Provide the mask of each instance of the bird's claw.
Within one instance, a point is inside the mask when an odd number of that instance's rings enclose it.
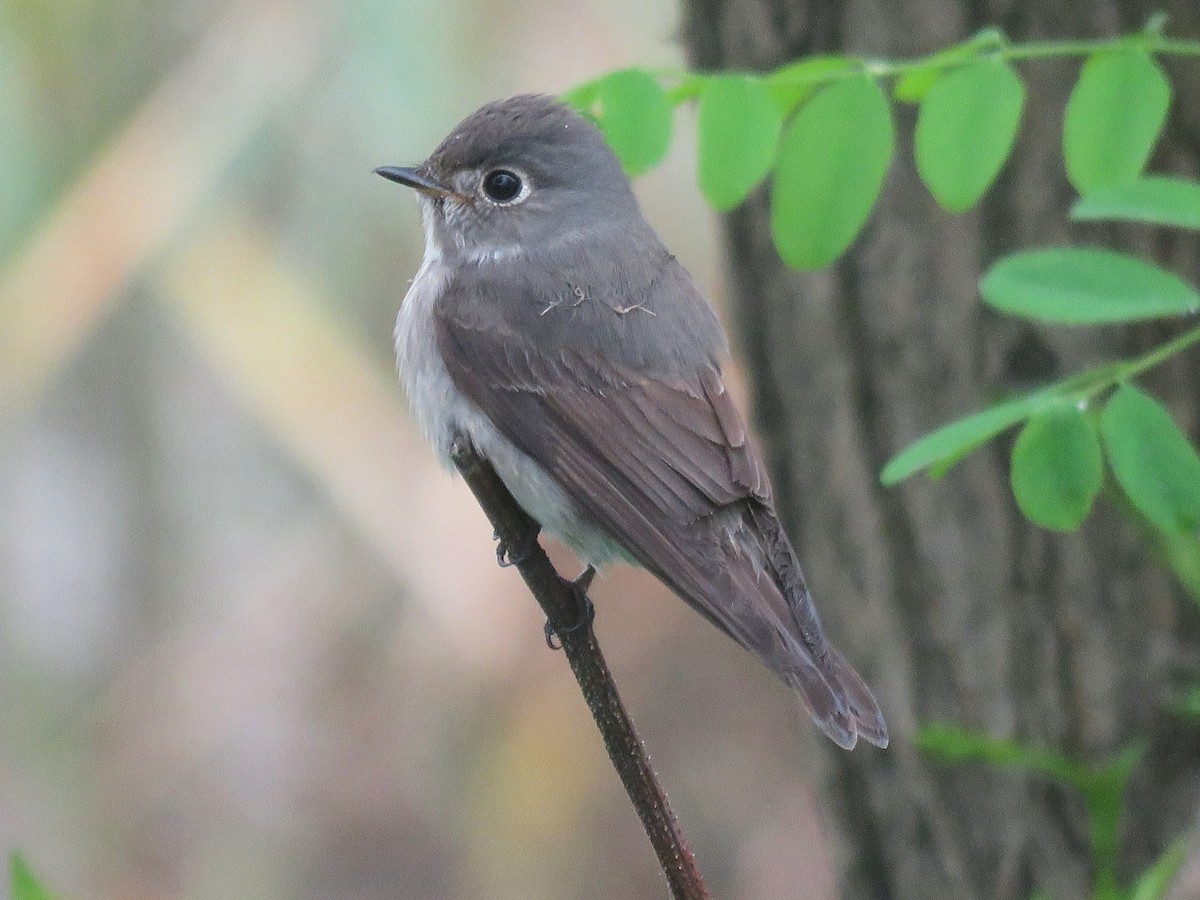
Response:
[[[519,546],[514,550],[494,532],[492,537],[497,540],[496,553],[497,564],[502,568],[506,568],[515,565],[519,566],[529,559],[537,543],[537,532],[532,533],[522,541],[523,546]]]
[[[595,568],[589,565],[577,578],[566,583],[579,600],[582,610],[579,620],[572,625],[562,629],[555,629],[548,619],[544,625],[544,633],[547,646],[552,650],[558,650],[562,648],[562,637],[590,627],[595,619],[595,608],[587,593],[596,572]]]

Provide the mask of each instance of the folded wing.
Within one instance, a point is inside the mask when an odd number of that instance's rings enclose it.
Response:
[[[585,515],[623,546],[633,558],[796,689],[820,728],[841,746],[851,747],[858,737],[886,746],[886,725],[868,688],[825,639],[793,550],[776,517],[763,461],[724,385],[717,363],[709,358],[668,374],[632,370],[587,347],[541,347],[512,322],[481,321],[477,309],[462,317],[448,301],[438,313],[438,343],[453,382],[513,442],[547,471]]]

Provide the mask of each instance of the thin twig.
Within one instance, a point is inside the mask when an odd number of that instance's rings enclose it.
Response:
[[[604,740],[610,758],[647,832],[675,900],[709,900],[710,896],[689,847],[648,758],[647,753],[625,709],[590,624],[585,594],[559,575],[537,541],[539,525],[518,505],[490,464],[463,441],[452,448],[452,460],[489,518],[503,547],[521,552],[513,562],[545,613],[550,629],[556,634]]]

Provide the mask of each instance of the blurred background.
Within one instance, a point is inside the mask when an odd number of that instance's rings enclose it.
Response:
[[[545,649],[538,610],[513,571],[496,568],[489,528],[464,486],[439,469],[408,418],[392,367],[394,315],[423,252],[416,203],[409,193],[370,174],[374,166],[419,161],[458,120],[487,100],[523,91],[559,92],[608,68],[681,64],[672,0],[400,0],[233,2],[226,0],[0,0],[0,847],[22,851],[49,886],[68,898],[662,898],[666,888],[561,655]],[[615,571],[596,582],[597,632],[716,895],[731,898],[830,897],[832,882],[804,764],[816,738],[786,689],[641,572]],[[649,218],[719,306],[723,295],[714,221],[695,188],[691,120],[681,114],[670,161],[636,185]]]

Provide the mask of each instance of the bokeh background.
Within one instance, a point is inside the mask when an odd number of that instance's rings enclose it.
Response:
[[[438,468],[409,421],[392,367],[393,318],[423,251],[415,200],[370,169],[421,160],[451,126],[485,100],[522,91],[558,92],[612,67],[680,65],[672,0],[308,0],[0,0],[0,848],[21,850],[51,888],[68,898],[412,898],[662,898],[666,889],[562,658],[543,646],[540,615],[513,572],[496,568],[489,528],[463,485]],[[832,881],[804,762],[816,738],[785,688],[642,573],[621,570],[597,581],[597,631],[716,895],[729,898],[830,897]],[[719,306],[723,296],[714,221],[695,189],[691,120],[681,113],[670,160],[636,185],[647,215]]]

